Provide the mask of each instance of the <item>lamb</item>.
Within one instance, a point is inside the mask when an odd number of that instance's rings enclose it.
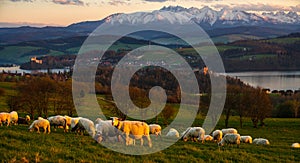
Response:
[[[44,119],[40,119],[33,121],[33,122],[28,129],[31,133],[34,129],[37,129],[37,133],[40,133],[39,128],[43,128],[44,129],[44,133],[48,132],[49,135],[50,133],[50,122],[48,120]]]
[[[213,137],[209,135],[204,135],[204,141],[213,141]]]
[[[221,130],[216,130],[212,133],[213,139],[214,141],[219,142],[222,140],[223,134]]]
[[[174,128],[170,128],[167,134],[166,135],[166,136],[171,137],[175,137],[179,138],[180,136],[179,137],[179,132],[175,129]]]
[[[236,129],[232,128],[228,128],[226,129],[222,129],[223,136],[230,133],[234,134],[238,134],[238,131]]]
[[[203,128],[199,127],[190,127],[186,129],[187,130],[183,132],[182,135],[183,135],[182,138],[183,141],[186,141],[190,139],[193,141],[196,141],[201,140],[202,142],[203,143],[204,143],[204,139],[205,131]]]
[[[300,144],[298,143],[294,143],[290,146],[293,148],[300,148]]]
[[[119,135],[118,131],[112,124],[112,120],[107,120],[103,121],[102,119],[98,118],[97,118],[95,122],[95,128],[96,132],[95,139],[98,143],[102,141],[110,141],[108,140],[112,139],[120,141],[120,137],[118,137]]]
[[[67,132],[67,124],[66,119],[62,116],[58,115],[56,116],[52,116],[47,118],[49,121],[51,126],[54,126],[54,128],[57,127],[62,126],[64,130],[64,132]]]
[[[262,145],[270,145],[270,144],[269,140],[268,140],[264,138],[256,138],[253,140],[253,144]]]
[[[0,124],[2,127],[2,123],[6,123],[7,125],[8,126],[9,126],[11,119],[10,118],[10,114],[5,112],[1,112],[0,115]]]
[[[240,144],[240,140],[241,138],[239,134],[235,134],[229,133],[225,135],[224,135],[223,139],[218,143],[218,146],[224,146],[224,144],[237,144],[238,148]]]
[[[157,137],[158,135],[161,136],[161,126],[157,124],[150,124],[149,126],[150,130],[150,134],[155,134]]]
[[[252,137],[250,136],[241,136],[241,142],[246,143],[252,144]]]
[[[26,115],[25,118],[21,117],[18,118],[18,124],[27,124],[28,125],[30,121],[30,116],[28,115]]]
[[[16,111],[12,111],[11,113],[10,111],[10,119],[12,124],[17,125],[18,119],[18,113]]]
[[[130,145],[130,137],[131,135],[134,140],[132,141],[135,141],[135,139],[140,139],[141,145],[143,145],[143,137],[146,137],[148,141],[148,145],[151,149],[152,145],[151,139],[149,133],[150,133],[150,129],[147,123],[138,121],[122,121],[118,118],[117,117],[113,117],[112,120],[112,125],[114,126],[125,134],[126,145]],[[135,144],[134,142],[133,144]]]
[[[89,134],[90,135],[94,138],[96,133],[95,129],[94,122],[86,118],[79,117],[78,123],[75,125],[76,126],[72,128],[72,131],[74,131],[78,130],[84,132],[86,130]],[[77,120],[76,118],[75,120]]]

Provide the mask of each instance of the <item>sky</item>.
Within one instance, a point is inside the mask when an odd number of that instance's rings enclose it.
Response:
[[[28,25],[33,26],[44,26],[48,25],[55,26],[64,26],[83,21],[87,21],[100,20],[114,13],[129,13],[141,11],[150,11],[157,10],[165,6],[177,6],[177,5],[188,8],[193,7],[201,8],[205,6],[208,6],[214,9],[219,10],[224,7],[228,8],[244,10],[250,12],[259,12],[257,13],[266,12],[289,11],[295,11],[300,13],[300,0],[0,0],[0,27]]]

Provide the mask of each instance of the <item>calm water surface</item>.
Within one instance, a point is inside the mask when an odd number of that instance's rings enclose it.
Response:
[[[268,88],[272,90],[296,90],[300,89],[300,71],[273,71],[271,72],[245,72],[225,73],[228,75],[232,77],[236,77],[240,79],[242,81],[251,85],[255,87],[258,86],[264,88]]]

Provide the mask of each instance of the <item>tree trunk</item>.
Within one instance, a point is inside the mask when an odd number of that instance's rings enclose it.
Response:
[[[253,127],[256,128],[257,128],[257,126],[258,120],[254,118],[252,119]]]

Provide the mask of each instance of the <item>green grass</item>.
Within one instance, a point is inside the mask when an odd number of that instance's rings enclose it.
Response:
[[[259,137],[264,137],[270,139],[271,146],[259,146],[251,144],[241,144],[240,148],[233,146],[225,146],[219,150],[215,143],[207,142],[204,144],[193,142],[185,142],[179,141],[173,145],[166,149],[157,153],[147,155],[139,156],[126,155],[112,151],[95,142],[89,135],[77,135],[73,133],[65,133],[61,130],[53,131],[49,134],[38,134],[35,132],[31,133],[27,131],[28,126],[23,125],[15,126],[0,126],[0,136],[2,140],[0,142],[0,159],[3,163],[15,160],[20,160],[24,157],[31,162],[39,161],[44,162],[133,162],[220,162],[300,162],[300,149],[291,149],[290,146],[293,142],[299,142],[300,133],[299,129],[300,119],[278,119],[274,118],[266,120],[267,127],[255,129],[249,123],[245,123],[245,127],[242,129],[238,128],[238,117],[232,117],[230,121],[230,126],[236,127],[241,135],[252,135],[254,138]],[[153,148],[158,145],[153,137]],[[222,128],[223,118],[217,126]],[[146,146],[141,149],[148,150]],[[195,121],[201,121],[199,118]],[[128,146],[128,149],[133,148]]]
[[[247,60],[252,57],[253,59],[253,56],[255,60],[264,59],[269,58],[273,58],[278,56],[274,54],[257,54],[255,55],[245,55],[242,57],[239,58],[242,60]]]
[[[297,38],[276,38],[268,40],[268,42],[271,42],[281,44],[292,44],[296,42],[296,41],[300,41],[300,38],[296,37]]]
[[[19,63],[28,62],[31,56],[21,57],[24,53],[27,53],[31,51],[39,49],[39,47],[25,46],[9,46],[0,51],[0,60],[2,61],[14,63]]]

